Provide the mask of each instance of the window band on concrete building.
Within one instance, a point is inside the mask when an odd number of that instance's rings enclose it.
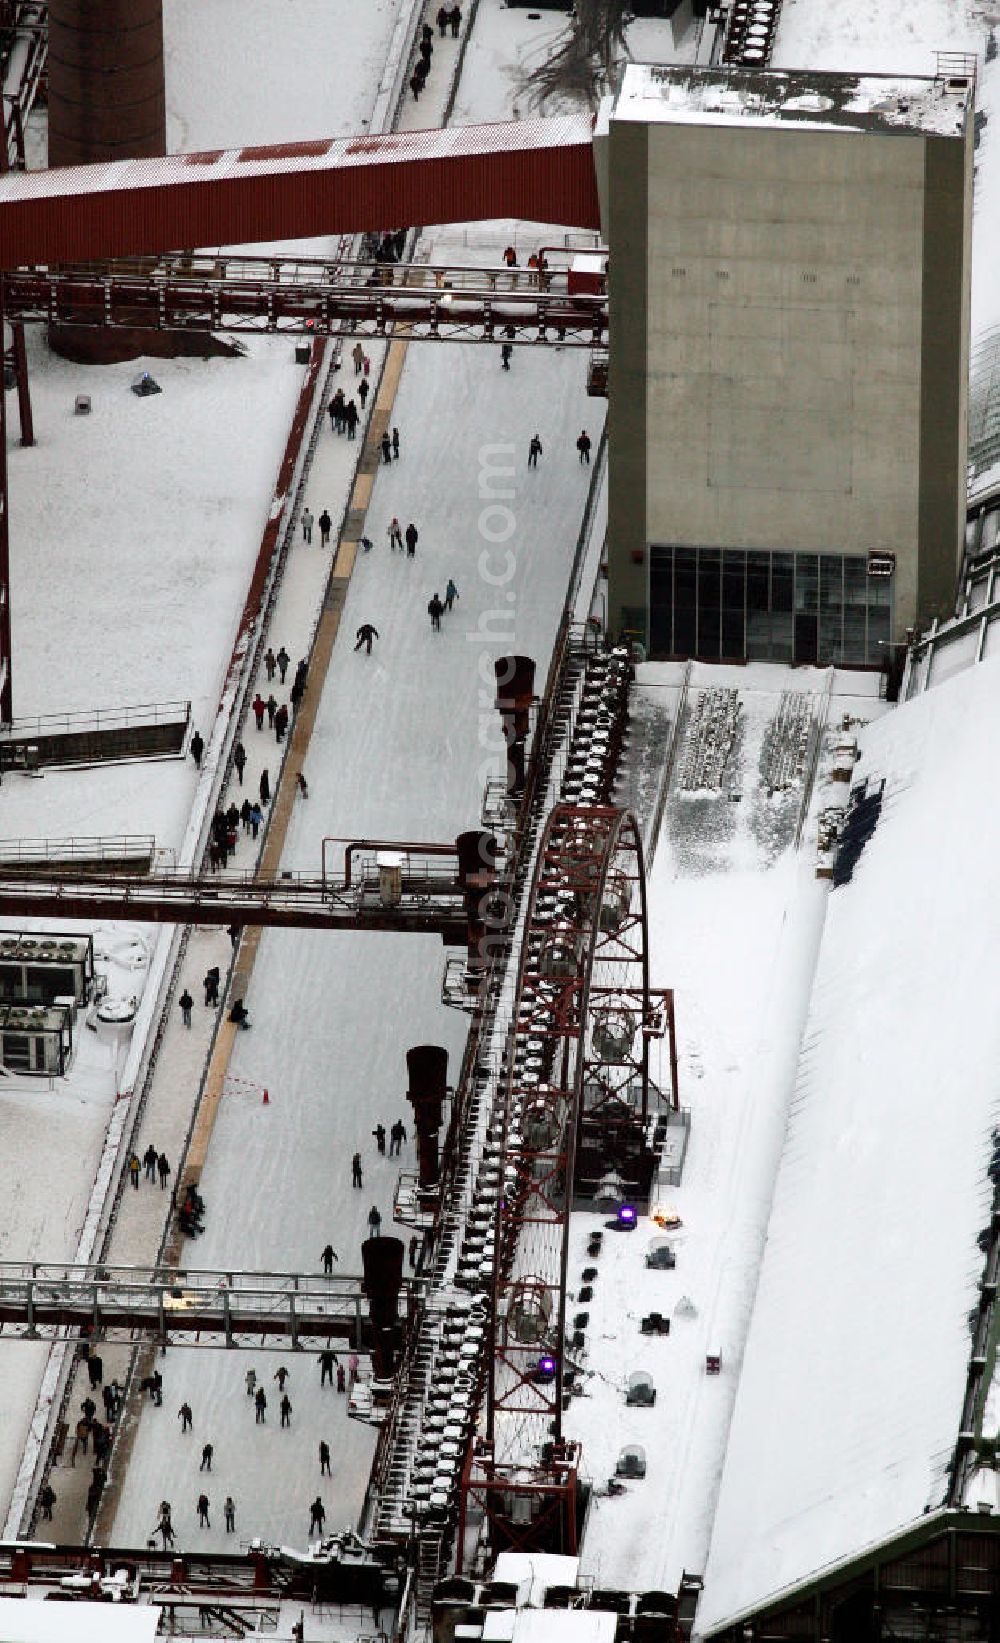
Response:
[[[653,545],[650,553],[649,652],[652,657],[697,657],[704,660],[756,660],[872,666],[884,666],[893,626],[893,578],[864,555],[779,553]]]

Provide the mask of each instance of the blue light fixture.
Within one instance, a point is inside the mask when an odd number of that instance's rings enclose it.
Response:
[[[617,1217],[618,1225],[621,1230],[631,1230],[636,1226],[638,1217],[635,1207],[627,1203],[622,1203],[619,1208]]]

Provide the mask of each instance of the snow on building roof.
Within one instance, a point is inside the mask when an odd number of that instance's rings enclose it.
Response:
[[[545,1594],[550,1586],[576,1587],[579,1567],[579,1557],[554,1554],[503,1552],[497,1558],[494,1577],[497,1581],[516,1585],[519,1589],[518,1603],[541,1607],[544,1602]]]
[[[1000,862],[982,843],[993,835],[1000,781],[991,751],[1000,735],[1000,663],[989,660],[864,729],[856,778],[886,779],[882,814],[849,883],[830,898],[719,1495],[698,1629],[711,1631],[917,1519],[945,1499],[947,1467],[958,1435],[970,1355],[969,1313],[977,1303],[983,1260],[976,1238],[990,1220],[992,1194],[987,1172],[1000,1106],[996,958],[1000,945]]]
[[[692,67],[630,64],[626,67],[612,113],[612,119],[662,123],[736,124],[757,126],[790,125],[845,131],[918,133],[962,137],[972,85],[962,78],[816,72],[811,70],[763,70],[732,67],[706,70]]]
[[[5,1643],[151,1643],[157,1632],[161,1611],[160,1607],[132,1605],[121,1606],[104,1603],[75,1602],[71,1605],[50,1603],[37,1599],[0,1598],[0,1638]]]
[[[514,1643],[614,1643],[619,1618],[615,1613],[592,1610],[571,1611],[522,1609],[518,1611],[512,1636]]]

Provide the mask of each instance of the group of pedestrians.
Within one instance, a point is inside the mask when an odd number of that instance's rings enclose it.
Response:
[[[124,1405],[124,1387],[116,1378],[105,1382],[103,1360],[93,1346],[83,1347],[83,1366],[86,1370],[89,1388],[80,1405],[80,1414],[73,1429],[74,1439],[70,1455],[70,1465],[75,1467],[78,1455],[87,1456],[92,1445],[93,1469],[86,1497],[86,1508],[89,1519],[96,1515],[107,1474],[107,1464],[113,1441],[114,1431]],[[42,1519],[51,1523],[58,1496],[50,1482],[46,1481],[39,1493],[38,1500]],[[100,1386],[103,1418],[99,1417],[97,1403],[93,1395]]]
[[[575,446],[580,464],[589,466],[592,442],[586,429],[582,429],[575,442]],[[537,467],[539,458],[543,453],[543,446],[539,433],[535,431],[530,440],[528,450],[528,467]]]
[[[328,1348],[319,1353],[320,1387],[328,1383],[333,1387],[335,1376],[338,1393],[347,1395],[359,1377],[360,1362],[356,1351],[349,1352],[345,1366],[336,1352]],[[254,1367],[244,1370],[243,1382],[246,1395],[253,1405],[256,1425],[267,1425],[268,1395]],[[289,1390],[291,1372],[282,1363],[271,1377],[276,1384],[280,1428],[291,1429],[293,1408]],[[156,1526],[148,1544],[154,1546],[156,1534],[161,1537],[164,1550],[176,1544],[171,1502],[165,1500],[160,1502]],[[209,1495],[203,1489],[196,1499],[195,1512],[198,1527],[211,1529]],[[324,1437],[318,1440],[318,1461],[321,1476],[332,1477],[332,1456],[330,1444]],[[182,1436],[194,1433],[194,1414],[190,1403],[185,1399],[177,1411]],[[199,1472],[213,1473],[215,1447],[211,1440],[202,1443]],[[310,1534],[321,1531],[326,1516],[322,1500],[311,1502]],[[235,1532],[236,1507],[232,1495],[226,1495],[223,1507],[226,1534]],[[51,1508],[56,1498],[53,1492],[49,1504],[44,1492],[40,1497],[44,1516],[51,1518]]]
[[[413,97],[416,102],[426,84],[433,55],[434,32],[430,24],[424,23],[422,28],[417,57],[409,83]],[[458,39],[462,18],[461,7],[457,4],[450,8],[442,4],[435,15],[440,38],[445,39],[449,30],[453,39]]]
[[[141,1159],[135,1149],[130,1152],[127,1165],[130,1182],[135,1191],[139,1190],[140,1175],[144,1169],[146,1181],[156,1184],[158,1179],[161,1190],[165,1190],[172,1169],[165,1153],[159,1151],[151,1141]],[[193,1003],[186,991],[181,1000],[182,1010],[184,1006],[184,998],[188,998],[188,1014]],[[96,1384],[92,1375],[91,1386]]]
[[[413,520],[409,522],[404,533],[397,516],[393,516],[387,528],[387,534],[389,541],[390,551],[405,552],[407,558],[415,558],[417,543],[419,539],[419,532]]]
[[[432,631],[440,631],[442,614],[451,612],[456,599],[460,597],[454,580],[449,578],[446,588],[443,602],[436,591],[426,607],[431,620]]]
[[[326,506],[317,520],[307,505],[300,516],[304,540],[307,545],[312,543],[314,527],[317,523],[320,531],[320,547],[327,547],[330,542],[333,521]],[[261,728],[260,721],[257,728]]]

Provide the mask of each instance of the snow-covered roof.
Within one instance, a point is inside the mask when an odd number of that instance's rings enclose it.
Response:
[[[1000,735],[1000,662],[987,660],[864,729],[856,778],[886,779],[882,814],[848,885],[831,893],[726,1456],[698,1626],[708,1632],[917,1519],[945,1499],[947,1467],[958,1436],[971,1348],[969,1313],[976,1305],[984,1260],[976,1241],[991,1215],[991,1133],[1000,1119],[1000,1020],[996,1008],[996,956],[1000,946],[1000,864],[984,844],[993,834],[1000,784],[992,749]]]
[[[792,70],[764,70],[735,67],[708,69],[628,64],[611,114],[614,120],[767,126],[779,124],[848,131],[917,133],[962,137],[972,88],[964,79]]]
[[[518,1611],[512,1634],[512,1643],[613,1643],[617,1632],[618,1617],[615,1613],[592,1610],[563,1611],[523,1609]]]
[[[546,1590],[551,1586],[576,1587],[579,1567],[579,1557],[554,1554],[503,1552],[497,1558],[494,1577],[497,1581],[514,1584],[519,1588],[518,1602],[523,1605],[543,1607]]]
[[[382,166],[390,167],[411,161],[498,154],[525,153],[529,158],[542,149],[571,148],[590,142],[591,128],[588,116],[572,114],[413,131],[407,130],[172,154],[160,157],[107,161],[43,170],[5,173],[0,184],[0,206],[61,196],[161,188],[166,184],[215,182],[222,178],[290,176]]]
[[[28,1599],[0,1598],[0,1636],[4,1643],[151,1643],[157,1632],[161,1611],[160,1607],[84,1602],[67,1604]]]

